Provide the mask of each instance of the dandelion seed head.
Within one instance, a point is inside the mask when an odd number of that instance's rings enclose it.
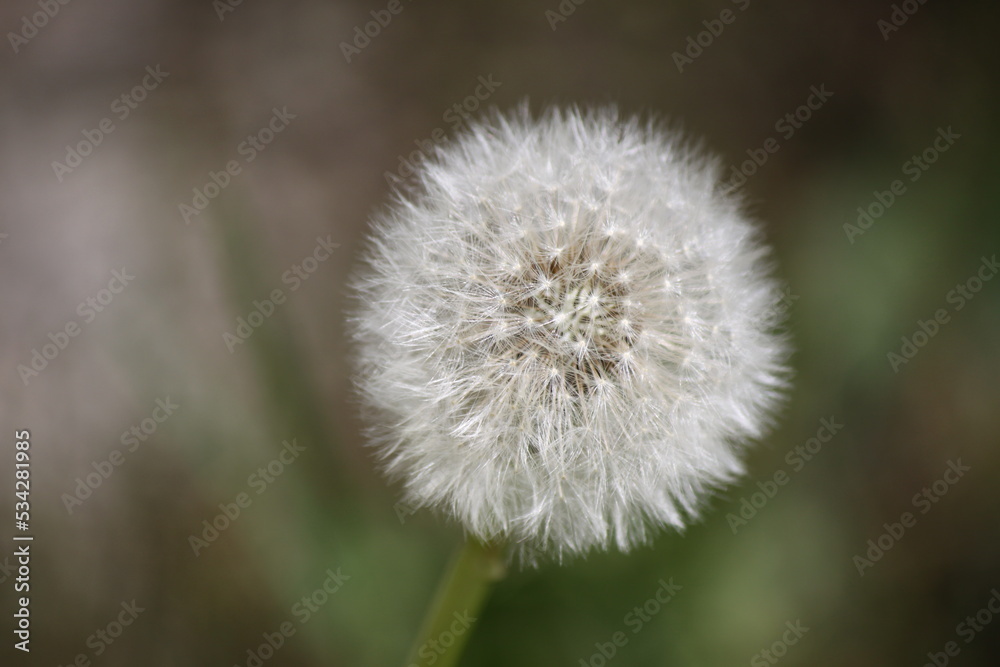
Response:
[[[371,242],[353,284],[358,306],[350,322],[358,358],[357,385],[373,420],[371,436],[389,474],[403,481],[407,502],[444,511],[479,539],[509,541],[529,560],[548,554],[559,557],[613,544],[624,550],[648,540],[656,526],[682,526],[695,515],[707,493],[743,472],[741,454],[747,441],[764,436],[785,382],[787,347],[774,306],[779,295],[760,236],[735,199],[722,193],[717,167],[674,133],[613,111],[551,110],[536,120],[524,109],[478,122],[423,163],[414,186],[397,192],[394,202],[374,218]]]

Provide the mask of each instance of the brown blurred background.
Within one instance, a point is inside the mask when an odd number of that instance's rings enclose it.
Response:
[[[462,532],[447,521],[401,508],[365,449],[349,388],[350,355],[343,338],[344,287],[371,211],[386,200],[387,178],[428,141],[445,140],[489,105],[616,102],[624,111],[668,117],[717,153],[730,174],[767,144],[772,150],[740,187],[776,248],[796,343],[796,387],[777,432],[752,453],[748,479],[718,495],[706,520],[681,535],[664,533],[648,548],[511,573],[483,609],[462,665],[706,665],[765,664],[810,665],[923,665],[931,654],[954,665],[995,665],[1000,654],[1000,617],[986,606],[1000,585],[1000,390],[1000,279],[978,283],[999,251],[996,5],[988,2],[628,2],[388,3],[294,1],[290,3],[14,0],[0,8],[0,325],[3,367],[0,499],[1,664],[69,665],[81,655],[95,665],[247,665],[282,624],[295,630],[263,665],[401,665],[434,586]],[[14,430],[31,430],[31,655],[13,650]],[[671,578],[683,589],[636,630],[629,616]],[[794,451],[816,436],[824,418],[844,426],[807,461]],[[790,120],[816,87],[833,95]],[[882,536],[906,511],[914,518],[900,538]],[[600,653],[618,630],[629,640],[608,659]],[[780,470],[788,475],[771,498],[759,495]],[[913,163],[947,128],[925,169]],[[945,474],[957,459],[969,472]],[[858,206],[873,215],[861,228]],[[808,632],[786,634],[797,620]]]

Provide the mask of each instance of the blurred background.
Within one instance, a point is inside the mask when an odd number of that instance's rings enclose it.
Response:
[[[344,341],[345,286],[370,215],[429,143],[446,141],[488,106],[607,103],[673,120],[715,152],[774,245],[797,350],[795,387],[776,432],[752,451],[746,481],[716,495],[705,520],[682,534],[663,533],[648,548],[510,572],[481,612],[461,665],[996,665],[1000,649],[1000,580],[1000,316],[998,166],[996,4],[985,2],[570,2],[441,3],[425,2],[216,2],[12,0],[0,8],[0,305],[2,420],[0,566],[3,665],[401,665],[461,531],[453,523],[398,505],[398,487],[385,484],[365,447],[350,390],[351,354]],[[14,431],[31,432],[31,654],[14,651]],[[665,606],[653,602],[662,580],[682,587]]]

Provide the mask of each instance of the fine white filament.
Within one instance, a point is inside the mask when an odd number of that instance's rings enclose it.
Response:
[[[647,540],[656,525],[683,527],[708,492],[743,472],[741,454],[747,440],[764,436],[786,380],[787,344],[780,327],[779,290],[770,275],[767,249],[735,199],[723,192],[718,167],[665,128],[619,116],[615,110],[551,110],[535,120],[524,107],[507,115],[495,114],[437,150],[422,166],[411,188],[398,191],[390,207],[375,216],[373,234],[353,286],[358,305],[350,322],[359,358],[358,387],[373,420],[372,437],[388,473],[404,482],[406,503],[440,509],[480,539],[509,541],[530,561],[548,553],[558,558],[615,543],[622,551]]]

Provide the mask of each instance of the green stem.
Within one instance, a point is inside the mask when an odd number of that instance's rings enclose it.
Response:
[[[471,625],[486,599],[492,584],[504,576],[505,569],[500,546],[483,544],[471,537],[454,557],[440,584],[432,604],[428,609],[419,634],[406,664],[409,667],[434,664],[435,667],[450,667],[457,664],[463,648],[472,630]]]

